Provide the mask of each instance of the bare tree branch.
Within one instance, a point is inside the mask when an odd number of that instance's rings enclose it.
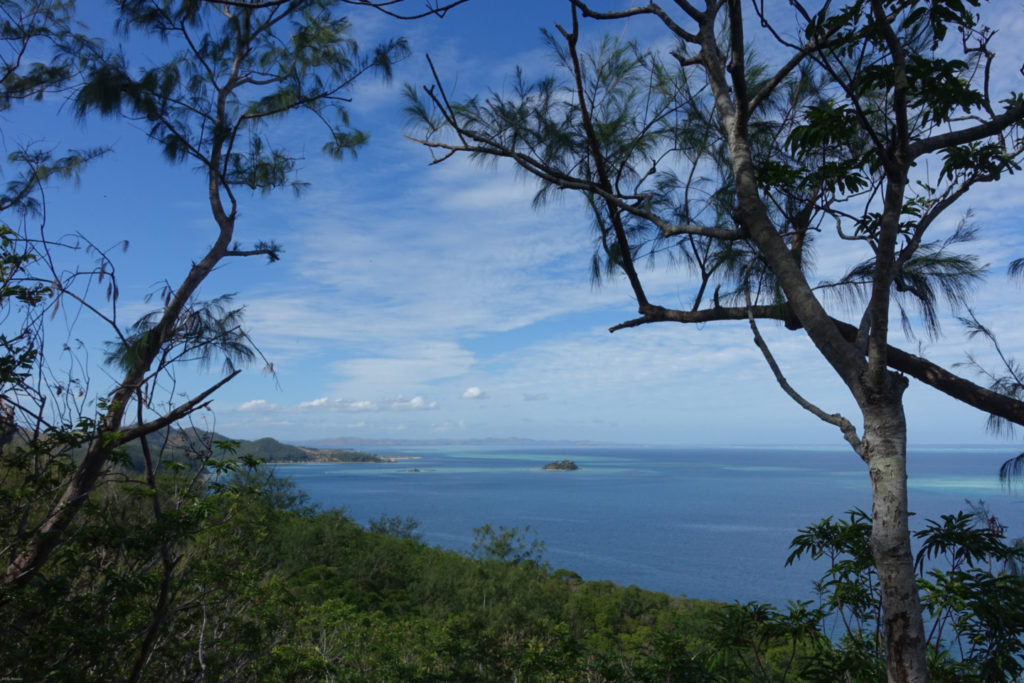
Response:
[[[859,455],[863,456],[861,441],[853,424],[839,413],[827,413],[817,406],[806,399],[789,383],[766,343],[760,334],[755,321],[750,299],[749,287],[745,293],[747,301],[748,317],[749,324],[752,331],[755,344],[762,353],[778,384],[789,397],[801,407],[823,421],[839,428],[844,438]]]
[[[1024,403],[979,385],[952,372],[927,359],[888,345],[886,353],[889,368],[910,376],[966,404],[1024,427]],[[653,304],[640,309],[641,317],[620,323],[608,329],[612,333],[621,330],[659,322],[674,322],[686,324],[697,324],[718,321],[752,319],[785,321],[790,328],[799,328],[788,306],[752,305],[748,307],[717,307],[692,311],[669,309]],[[832,320],[841,336],[851,343],[855,343],[857,338],[857,327],[833,317]]]
[[[608,20],[623,19],[635,16],[646,15],[656,16],[675,35],[682,40],[689,43],[698,44],[699,40],[698,36],[684,29],[670,17],[668,13],[658,4],[650,2],[646,5],[632,7],[626,10],[602,12],[591,9],[583,0],[570,0],[574,7],[579,9],[585,17],[601,20]],[[686,2],[682,2],[681,5],[691,18],[700,19],[704,15]]]
[[[132,426],[114,435],[109,435],[108,440],[113,448],[154,432],[178,421],[192,413],[207,406],[206,399],[239,374],[242,370],[235,370],[225,377],[195,397],[165,413],[158,418],[145,423]]]
[[[1024,125],[1024,99],[1020,99],[1005,110],[1002,114],[977,125],[937,135],[911,142],[908,149],[910,158],[915,159],[927,154],[947,148],[980,140],[999,133],[1011,127]]]

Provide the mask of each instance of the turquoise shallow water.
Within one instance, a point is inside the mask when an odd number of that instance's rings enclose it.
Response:
[[[282,465],[276,467],[323,507],[344,507],[360,524],[383,515],[417,518],[426,543],[461,550],[470,549],[477,526],[531,527],[546,544],[545,559],[554,566],[573,570],[583,577],[707,599],[772,602],[781,605],[788,599],[813,597],[810,584],[822,571],[809,562],[785,568],[789,542],[798,529],[827,515],[837,516],[856,506],[870,511],[870,486],[865,466],[851,451],[771,448],[687,449],[647,448],[464,448],[410,449],[386,453],[416,457],[390,464]],[[984,499],[1014,537],[1024,535],[1024,497],[1003,490],[997,479],[998,466],[1015,451],[1007,449],[941,449],[912,451],[909,457],[911,509],[916,513],[914,524],[965,508],[964,499]],[[569,457],[582,467],[574,472],[541,471],[543,464]]]

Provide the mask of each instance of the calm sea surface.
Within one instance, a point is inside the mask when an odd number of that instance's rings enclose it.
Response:
[[[856,506],[870,512],[870,489],[866,466],[849,450],[762,448],[682,449],[656,448],[505,448],[451,447],[377,452],[415,457],[392,464],[277,465],[278,473],[289,477],[323,507],[343,507],[360,524],[384,515],[417,518],[425,543],[463,551],[471,547],[477,526],[530,527],[546,545],[545,558],[552,566],[569,569],[589,580],[604,580],[690,597],[744,602],[754,600],[783,605],[788,598],[812,598],[811,581],[824,570],[808,560],[786,569],[789,542],[798,529],[827,515],[837,516]],[[998,465],[1017,452],[1010,449],[949,448],[912,450],[909,457],[912,526],[964,508],[964,499],[984,500],[1015,537],[1024,536],[1024,495],[1007,493],[998,483]],[[569,458],[582,468],[574,472],[542,471],[544,463]]]

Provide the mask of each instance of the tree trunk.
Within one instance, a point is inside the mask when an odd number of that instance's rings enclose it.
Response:
[[[881,590],[884,635],[886,645],[888,680],[892,683],[906,683],[927,681],[926,644],[909,531],[906,459],[906,425],[901,396],[907,382],[904,378],[890,374],[891,381],[900,383],[890,394],[871,403],[864,411],[863,457],[868,462],[873,498],[871,548]]]

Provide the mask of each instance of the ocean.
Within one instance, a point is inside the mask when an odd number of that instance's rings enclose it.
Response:
[[[571,570],[588,580],[603,580],[694,598],[744,602],[757,601],[783,606],[788,599],[813,599],[812,581],[825,570],[808,559],[785,568],[790,542],[799,529],[828,515],[836,517],[855,507],[870,512],[870,485],[865,464],[850,450],[822,448],[739,448],[581,447],[577,448],[434,447],[375,452],[412,457],[388,464],[309,464],[276,466],[278,474],[290,477],[314,502],[326,508],[342,508],[361,525],[381,516],[415,517],[425,543],[465,552],[472,546],[476,526],[529,528],[547,546],[543,558],[554,567]],[[925,520],[966,509],[965,499],[985,502],[1014,538],[1024,536],[1024,487],[1008,492],[997,481],[1000,463],[1019,452],[1008,448],[952,448],[912,449],[908,459],[912,528],[920,528]],[[543,471],[543,464],[569,458],[582,468],[575,471]]]

